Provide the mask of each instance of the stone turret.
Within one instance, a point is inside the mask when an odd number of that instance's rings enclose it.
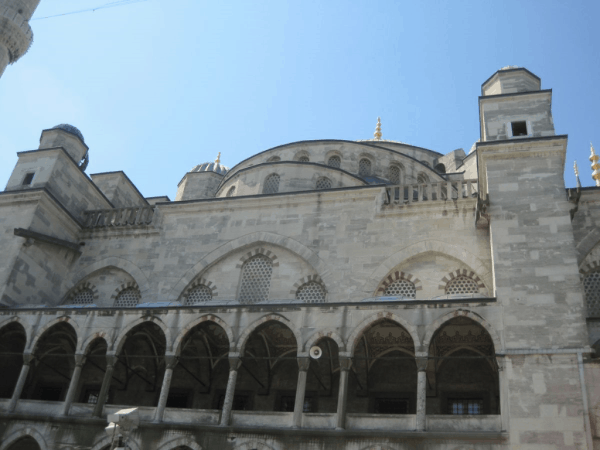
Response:
[[[0,4],[0,76],[2,75],[7,65],[15,62],[27,52],[33,40],[33,33],[29,24],[29,21],[38,5],[40,0],[3,0]]]

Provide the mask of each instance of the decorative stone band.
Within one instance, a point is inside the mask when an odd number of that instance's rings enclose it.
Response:
[[[154,207],[133,207],[129,208],[118,208],[107,210],[100,210],[84,211],[85,218],[84,223],[85,228],[125,227],[151,225],[154,215]]]
[[[0,42],[6,46],[9,52],[9,60],[11,64],[15,62],[27,52],[33,40],[33,33],[28,21],[11,6],[3,4],[0,8]]]
[[[384,295],[385,292],[389,285],[399,280],[404,280],[408,281],[414,285],[415,291],[422,290],[422,285],[420,280],[411,274],[400,271],[394,271],[386,276],[377,289],[376,294],[378,296]]]
[[[261,247],[252,251],[250,251],[245,254],[240,258],[239,262],[236,266],[237,269],[241,268],[246,261],[255,256],[260,254],[265,256],[271,259],[273,267],[279,266],[278,257],[270,251],[265,249]]]
[[[478,191],[478,181],[475,179],[452,181],[444,181],[386,186],[385,191],[384,204],[397,204],[401,205],[414,203],[476,198]]]
[[[472,280],[477,286],[480,290],[485,290],[485,286],[482,281],[473,271],[465,269],[459,269],[451,272],[442,279],[438,289],[445,290],[449,282],[460,276],[466,277]]]

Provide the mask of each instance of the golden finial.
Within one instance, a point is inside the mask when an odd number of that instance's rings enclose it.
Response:
[[[592,167],[593,171],[592,174],[592,178],[595,180],[596,186],[600,186],[600,163],[597,162],[600,158],[595,152],[594,148],[592,143],[590,143],[591,149],[591,154],[589,158],[589,159],[592,163],[591,167]]]
[[[220,158],[221,152],[218,152],[218,155],[215,161],[216,164],[220,164]]]
[[[379,116],[378,118],[376,128],[374,135],[374,139],[379,141],[382,137],[381,126],[381,120]]]

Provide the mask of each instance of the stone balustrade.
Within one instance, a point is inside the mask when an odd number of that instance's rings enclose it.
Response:
[[[476,198],[478,193],[478,183],[476,179],[467,179],[469,180],[448,181],[444,181],[424,183],[414,183],[403,185],[392,185],[386,186],[384,204],[408,204],[425,202],[454,200],[461,199]]]
[[[154,215],[154,207],[150,206],[146,207],[140,207],[118,208],[106,210],[93,210],[84,212],[85,217],[84,226],[87,228],[124,227],[151,225]]]

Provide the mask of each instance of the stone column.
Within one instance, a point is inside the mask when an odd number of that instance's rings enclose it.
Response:
[[[167,401],[171,383],[173,370],[176,365],[178,361],[175,355],[165,355],[166,368],[158,403],[156,410],[155,422],[160,422],[162,421]]]
[[[69,410],[73,401],[79,382],[81,371],[86,359],[84,354],[75,354],[75,366],[70,382],[66,397],[63,403],[62,415],[68,415]]]
[[[508,431],[509,425],[509,418],[508,395],[508,384],[506,378],[505,364],[506,364],[506,355],[497,355],[496,359],[498,367],[499,389],[500,411],[501,417],[502,431]]]
[[[97,417],[101,417],[104,405],[107,398],[111,383],[112,376],[117,359],[116,355],[106,355],[106,368],[101,388],[99,393],[97,402],[94,408],[93,416]]]
[[[223,426],[229,426],[231,418],[231,413],[232,409],[236,383],[237,373],[240,367],[242,362],[240,357],[229,357],[230,370],[229,375],[222,411],[220,425]]]
[[[427,357],[415,357],[418,372],[417,387],[416,423],[416,431],[425,431],[426,427],[426,386],[427,382],[426,375],[426,371],[428,362]]]
[[[309,369],[310,363],[310,357],[298,357],[297,359],[299,367],[299,371],[293,418],[293,426],[298,429],[301,425],[303,410],[305,393],[306,387],[307,373]]]
[[[18,400],[21,396],[23,389],[25,383],[27,378],[31,363],[34,359],[34,355],[29,353],[23,353],[23,365],[9,404],[8,411],[9,413],[14,411]]]
[[[348,376],[352,363],[352,359],[348,357],[339,357],[340,367],[340,373],[339,386],[337,410],[336,429],[341,430],[345,429],[346,415],[347,392]]]

